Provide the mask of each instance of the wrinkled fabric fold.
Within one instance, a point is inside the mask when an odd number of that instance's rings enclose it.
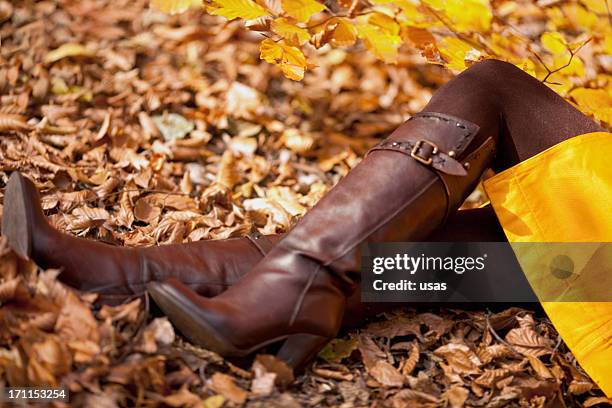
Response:
[[[484,186],[507,237],[510,242],[612,242],[612,168],[610,164],[612,153],[612,133],[595,132],[578,136],[558,144],[531,158],[485,181]],[[542,305],[561,336],[581,365],[609,398],[612,395],[612,302],[551,302],[543,301]],[[586,289],[596,290],[610,283],[612,276],[600,273],[596,276],[579,276],[590,286]],[[612,263],[612,259],[598,259],[600,268],[589,268],[590,273],[595,273]],[[537,295],[542,283],[527,275]],[[550,274],[549,280],[553,286],[556,278]],[[539,281],[547,276],[538,276]]]

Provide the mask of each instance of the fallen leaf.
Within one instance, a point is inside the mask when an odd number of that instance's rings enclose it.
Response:
[[[68,43],[62,45],[56,49],[49,52],[45,57],[45,62],[47,64],[56,62],[64,58],[71,57],[90,57],[96,54],[93,51],[80,44],[72,43]]]
[[[167,114],[159,115],[152,117],[152,119],[166,141],[170,141],[178,139],[182,139],[194,129],[194,124],[178,114],[174,113],[169,113]]]
[[[245,390],[236,385],[234,378],[228,375],[218,372],[216,372],[210,380],[210,385],[213,390],[221,395],[228,400],[236,404],[242,404],[246,401],[248,394]]]

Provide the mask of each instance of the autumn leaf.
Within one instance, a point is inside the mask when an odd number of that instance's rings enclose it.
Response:
[[[333,33],[331,37],[330,42],[334,47],[345,47],[352,46],[356,42],[357,36],[357,29],[348,19],[344,18],[334,18],[328,23],[328,27],[333,27]]]
[[[93,51],[80,44],[72,43],[67,43],[49,52],[45,57],[45,63],[51,63],[56,62],[64,58],[71,57],[89,57],[95,55]]]
[[[276,42],[270,39],[265,39],[260,46],[260,58],[268,62],[279,66],[286,77],[295,80],[301,80],[303,77],[306,70],[307,64],[305,56],[299,48],[286,44],[282,41]]]
[[[525,356],[530,356],[537,357],[551,353],[550,344],[545,338],[540,335],[531,327],[520,327],[510,330],[506,336],[506,340],[512,345],[512,347]]]
[[[531,366],[535,372],[540,378],[549,379],[554,378],[554,377],[546,365],[537,357],[530,355],[526,356],[529,361]]]
[[[186,11],[192,8],[202,7],[204,1],[200,0],[151,0],[151,7],[159,10],[165,13],[174,14],[178,14]]]
[[[326,9],[324,5],[320,3],[315,0],[281,0],[281,5],[283,10],[290,16],[301,22],[307,22],[311,16]]]
[[[466,55],[474,48],[462,40],[454,37],[444,37],[438,44],[438,48],[443,58],[446,62],[446,64],[449,68],[457,70],[462,70],[466,68],[466,62],[465,64]]]
[[[396,63],[398,56],[398,50],[401,43],[401,39],[399,36],[382,29],[378,26],[367,23],[357,26],[358,37],[363,40],[365,45],[377,58],[387,63]]]
[[[358,346],[358,342],[356,338],[352,338],[348,340],[338,339],[334,339],[327,344],[319,354],[319,357],[330,363],[339,363],[344,359],[350,356],[357,347]]]
[[[230,20],[238,18],[245,19],[254,19],[268,15],[268,11],[263,7],[251,0],[213,0],[212,4],[207,7],[207,9],[211,14],[225,17]]]
[[[601,89],[578,88],[570,92],[570,95],[582,109],[597,119],[612,125],[612,94]]]
[[[467,346],[463,344],[453,343],[449,343],[435,350],[434,353],[444,357],[453,370],[459,373],[472,374],[476,374],[480,372],[479,368],[482,364],[476,354]]]
[[[291,45],[301,45],[308,41],[310,37],[309,31],[304,28],[297,26],[291,19],[285,18],[278,18],[273,20],[271,24],[271,28],[275,33],[284,38],[287,43]]]
[[[568,46],[563,35],[557,32],[546,32],[541,35],[540,40],[545,49],[549,52],[554,55],[565,55],[568,51]]]
[[[445,13],[451,22],[452,27],[459,32],[471,32],[486,33],[491,28],[492,12],[491,7],[488,0],[444,0],[443,5]]]
[[[234,378],[228,375],[218,372],[216,372],[209,381],[210,381],[210,385],[213,390],[234,403],[239,405],[245,402],[246,398],[248,397],[248,393],[237,385],[236,384]]]

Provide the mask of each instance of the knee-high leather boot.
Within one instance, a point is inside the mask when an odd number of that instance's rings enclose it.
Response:
[[[8,238],[9,244],[22,258],[30,258],[43,268],[62,268],[58,279],[79,290],[99,293],[101,303],[119,303],[129,298],[144,294],[147,282],[173,277],[178,279],[200,294],[206,296],[216,296],[234,283],[272,248],[282,235],[254,236],[216,241],[212,240],[141,248],[118,247],[62,233],[49,225],[41,209],[39,194],[33,182],[15,171],[10,177],[5,193],[2,221],[2,234]]]
[[[359,274],[359,245],[364,242],[385,241],[422,240],[454,213],[475,186],[484,170],[489,166],[495,153],[496,135],[480,132],[478,126],[465,120],[434,112],[425,112],[416,115],[397,129],[389,138],[376,147],[308,213],[298,223],[249,273],[227,291],[212,299],[202,298],[175,279],[162,283],[149,283],[149,290],[155,301],[181,331],[191,340],[224,355],[246,355],[270,343],[286,340],[279,353],[303,361],[314,351],[304,346],[304,339],[319,339],[320,344],[337,333],[341,322],[347,297],[354,291]]]

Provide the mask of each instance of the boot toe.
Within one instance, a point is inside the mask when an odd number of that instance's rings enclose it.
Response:
[[[148,292],[158,306],[181,333],[193,343],[216,352],[224,356],[234,356],[241,357],[249,354],[250,350],[242,350],[235,347],[209,323],[203,315],[204,309],[190,296],[191,290],[176,279],[170,278],[163,282],[150,282],[147,286]]]

